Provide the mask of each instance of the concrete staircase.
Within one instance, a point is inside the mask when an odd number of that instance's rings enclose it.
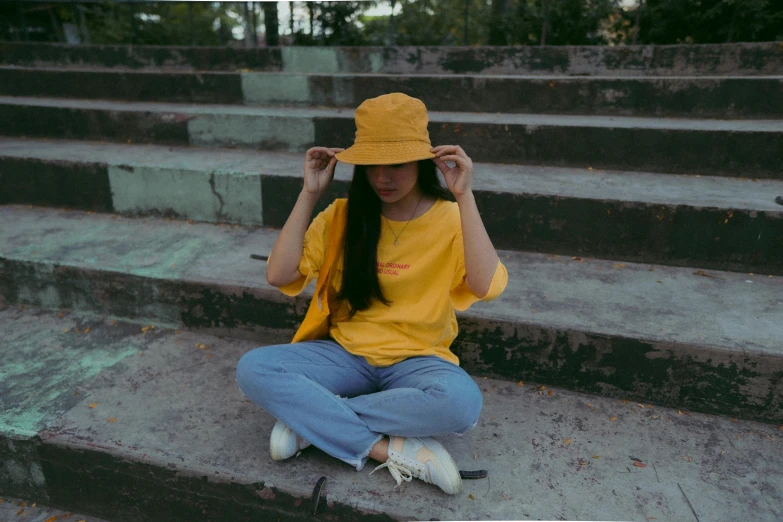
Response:
[[[776,44],[618,48],[404,48],[239,50],[0,44],[0,307],[0,325],[8,367],[0,384],[0,492],[117,520],[238,520],[308,517],[310,489],[321,474],[331,479],[323,515],[341,519],[501,519],[776,520],[783,516],[782,432],[774,427],[783,422],[783,229],[783,156],[783,50]],[[464,439],[447,442],[462,468],[490,468],[490,481],[469,482],[465,496],[448,500],[434,488],[415,483],[392,491],[388,477],[359,475],[313,449],[286,464],[269,461],[266,443],[273,420],[242,397],[232,379],[237,358],[251,347],[290,340],[310,297],[287,298],[265,283],[263,263],[249,256],[268,253],[300,189],[302,152],[311,145],[347,146],[353,141],[353,108],[364,99],[395,90],[418,96],[430,107],[432,144],[460,143],[476,163],[475,186],[482,217],[511,277],[503,297],[462,314],[455,352],[484,389],[486,405],[479,427]],[[346,190],[352,171],[341,165],[323,206]]]

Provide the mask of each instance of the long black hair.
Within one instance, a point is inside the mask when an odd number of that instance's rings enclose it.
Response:
[[[345,233],[344,246],[342,286],[337,298],[348,301],[352,315],[359,311],[367,309],[374,298],[387,305],[392,303],[385,298],[380,287],[377,272],[377,247],[381,230],[381,201],[368,182],[365,166],[356,165],[348,195],[346,228]],[[417,161],[418,176],[417,183],[424,195],[441,199],[454,200],[449,191],[442,186],[436,172],[436,165],[431,159]]]

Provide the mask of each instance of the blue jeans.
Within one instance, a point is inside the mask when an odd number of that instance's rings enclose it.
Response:
[[[481,391],[468,374],[458,366],[437,356],[413,357],[387,367],[373,367],[362,357],[352,355],[331,339],[257,348],[248,352],[240,359],[237,369],[237,382],[240,389],[249,399],[326,453],[352,465],[361,470],[373,445],[385,435],[420,437],[463,433],[476,425],[482,405]]]

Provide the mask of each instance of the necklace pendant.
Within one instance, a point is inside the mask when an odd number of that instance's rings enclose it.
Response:
[[[394,245],[398,245],[398,239],[396,239],[395,238]]]

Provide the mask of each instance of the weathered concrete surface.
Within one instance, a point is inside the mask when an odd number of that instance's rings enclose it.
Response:
[[[208,72],[180,72],[162,71],[158,72],[110,69],[102,71],[74,68],[46,68],[0,67],[0,94],[15,96],[46,96],[88,98],[146,101],[185,101],[197,103],[243,103],[240,73]]]
[[[783,178],[783,120],[722,120],[592,116],[573,116],[436,112],[429,112],[429,132],[433,144],[458,143],[470,151],[474,161],[501,163],[533,163],[542,165],[605,168],[688,174]],[[212,147],[231,147],[287,151],[303,151],[315,144],[346,147],[353,143],[355,129],[352,110],[338,109],[291,108],[118,102],[86,100],[0,97],[0,134],[17,137],[50,137]]]
[[[241,73],[246,104],[297,104],[354,108],[366,99],[391,92],[402,92],[423,100],[430,111],[446,111],[558,114],[603,114],[607,115],[735,118],[744,117],[775,118],[783,115],[783,77],[656,77],[583,77],[539,76],[439,75],[435,76],[371,74],[357,75],[335,74],[319,74]]]
[[[131,71],[0,67],[0,95],[125,100],[184,103],[209,103],[325,106],[354,108],[366,99],[391,92],[403,92],[423,100],[430,110],[445,111],[562,114],[606,114],[626,116],[667,116],[737,118],[743,117],[776,118],[783,116],[783,77],[599,77],[454,75],[324,74],[306,74],[243,72],[234,73],[199,71]]]
[[[261,178],[253,173],[235,172],[220,170],[206,171],[202,170],[162,169],[152,166],[109,166],[108,174],[114,197],[114,207],[117,212],[132,214],[153,214],[180,217],[203,221],[252,225],[262,225],[261,190]]]
[[[515,194],[529,194],[600,200],[616,200],[626,203],[639,202],[671,206],[686,205],[703,208],[712,207],[723,210],[754,210],[761,212],[783,211],[783,207],[774,202],[774,195],[783,189],[783,184],[775,180],[715,177],[573,168],[556,168],[531,165],[512,165],[475,163],[473,185],[479,191]],[[161,172],[180,169],[196,172],[226,171],[248,175],[268,176],[301,179],[304,153],[293,153],[148,145],[128,145],[71,140],[29,139],[0,138],[0,157],[3,161],[20,160],[35,161],[39,165],[95,165],[103,168],[124,166],[158,168]],[[349,183],[353,174],[352,166],[338,162],[334,180]],[[9,175],[13,169],[9,166],[2,172]],[[32,175],[35,170],[31,166],[25,174]],[[117,192],[113,184],[110,191]]]
[[[60,331],[38,329],[35,314],[28,315],[16,322],[16,330],[4,334],[3,366],[0,370],[0,381],[2,388],[2,410],[0,414],[0,429],[6,435],[20,438],[33,437],[45,424],[45,420],[63,413],[81,401],[79,382],[90,382],[107,368],[112,367],[132,356],[138,355],[144,347],[138,343],[142,338],[128,338],[129,326],[123,326],[81,339],[78,334],[85,330],[89,331],[89,324],[77,322],[70,324]],[[51,350],[41,350],[46,345],[52,346]],[[16,346],[15,350],[7,350],[8,346]],[[137,328],[133,327],[131,332],[136,333]],[[102,378],[109,378],[109,373]],[[39,376],[33,379],[31,375]]]
[[[591,46],[453,47],[329,48],[332,57],[326,56],[320,48],[284,48],[283,70],[287,72],[380,72],[398,74],[446,73],[526,74],[557,73],[565,75],[638,74],[663,75],[717,74],[724,75],[741,74],[780,74],[783,69],[783,50],[778,43],[759,44],[611,47]]]
[[[516,381],[531,379],[589,392],[776,422],[783,421],[783,354],[779,340],[783,334],[780,312],[783,300],[781,277],[613,262],[507,251],[500,254],[510,273],[509,287],[501,298],[460,315],[461,332],[455,348],[469,371]],[[289,299],[265,283],[263,263],[249,258],[251,253],[268,254],[276,236],[276,231],[148,219],[143,222],[115,216],[8,206],[0,208],[0,293],[9,304],[25,303],[49,309],[68,308],[253,340],[292,335],[308,304],[308,294]]]
[[[90,344],[124,327],[126,341],[144,349],[94,377],[57,381],[64,396],[82,390],[67,412],[49,415],[35,442],[50,505],[89,513],[112,521],[209,520],[309,519],[309,497],[317,477],[327,476],[326,502],[320,514],[342,520],[391,518],[406,520],[553,519],[581,520],[708,520],[717,522],[742,520],[775,521],[783,515],[783,433],[776,426],[569,392],[559,389],[476,377],[486,401],[478,426],[464,437],[442,439],[462,469],[489,469],[489,480],[466,481],[464,493],[448,498],[435,487],[415,481],[397,488],[386,472],[369,475],[370,465],[360,473],[312,448],[288,462],[273,462],[268,456],[268,435],[274,420],[241,395],[234,382],[236,360],[256,343],[156,328],[143,331],[104,319],[9,308],[0,312],[0,338],[16,339],[4,345],[4,354],[26,352],[30,341],[18,335],[33,329],[40,331],[36,350],[43,359],[58,351],[65,329],[90,325],[90,333],[69,331],[70,338]],[[48,384],[51,375],[32,368],[27,377],[31,383]],[[85,364],[74,356],[72,366]]]
[[[17,320],[13,330],[3,330],[1,349],[3,362],[0,368],[0,457],[0,493],[47,501],[47,494],[44,475],[38,456],[38,447],[31,442],[50,419],[69,411],[88,392],[92,383],[101,378],[110,380],[113,370],[121,369],[121,362],[140,352],[142,338],[128,338],[129,329],[126,325],[83,339],[78,338],[79,332],[90,331],[86,320],[78,317],[60,330],[41,329],[36,314],[27,314]],[[138,328],[131,327],[134,334]]]
[[[606,46],[428,47],[284,47],[276,49],[232,49],[224,47],[133,46],[100,46],[1,42],[0,55],[3,64],[26,66],[96,66],[129,68],[164,67],[203,70],[282,70],[287,72],[427,74],[448,73],[600,75],[750,75],[781,74],[783,70],[783,49],[778,42],[721,44],[717,45]]]
[[[228,47],[140,46],[127,45],[105,46],[45,44],[24,44],[18,45],[3,41],[0,45],[0,58],[4,64],[41,66],[45,65],[80,66],[99,66],[126,68],[167,67],[182,67],[190,69],[223,70],[223,69],[248,68],[255,70],[280,70],[282,63],[280,49],[236,49]]]
[[[19,520],[24,520],[24,522],[52,522],[52,517],[56,517],[55,520],[74,522],[109,522],[82,514],[68,512],[37,504],[32,501],[15,498],[5,497],[0,504],[0,520],[6,521]]]
[[[9,433],[7,436],[4,432],[0,437],[0,496],[4,495],[24,497],[28,499],[33,498],[40,502],[49,500],[45,485],[45,479],[38,452],[38,446],[31,437]]]
[[[14,203],[53,206],[65,206],[78,209],[109,212],[114,210],[112,194],[107,173],[107,165],[91,161],[87,156],[80,156],[77,161],[43,160],[27,157],[4,155],[0,161],[0,204]],[[0,138],[1,147],[9,146],[5,139]]]
[[[11,136],[49,137],[80,139],[105,140],[113,141],[187,145],[189,141],[187,121],[172,114],[162,114],[154,112],[136,112],[66,108],[59,109],[42,105],[32,106],[12,103],[0,106],[0,134]]]
[[[783,207],[773,200],[777,194],[783,195],[783,181],[757,180],[489,164],[475,164],[474,186],[478,204],[492,240],[498,248],[598,257],[621,260],[783,275]],[[0,203],[25,203],[97,210],[111,210],[130,215],[154,215],[213,222],[282,227],[301,189],[302,154],[295,154],[137,145],[101,144],[77,141],[17,140],[0,138],[0,186],[10,188],[0,193]],[[99,183],[113,199],[90,206],[84,204],[87,182],[58,194],[56,201],[48,197],[53,186],[60,188],[88,168],[104,173]],[[328,198],[345,195],[352,172],[350,166],[340,164]]]

